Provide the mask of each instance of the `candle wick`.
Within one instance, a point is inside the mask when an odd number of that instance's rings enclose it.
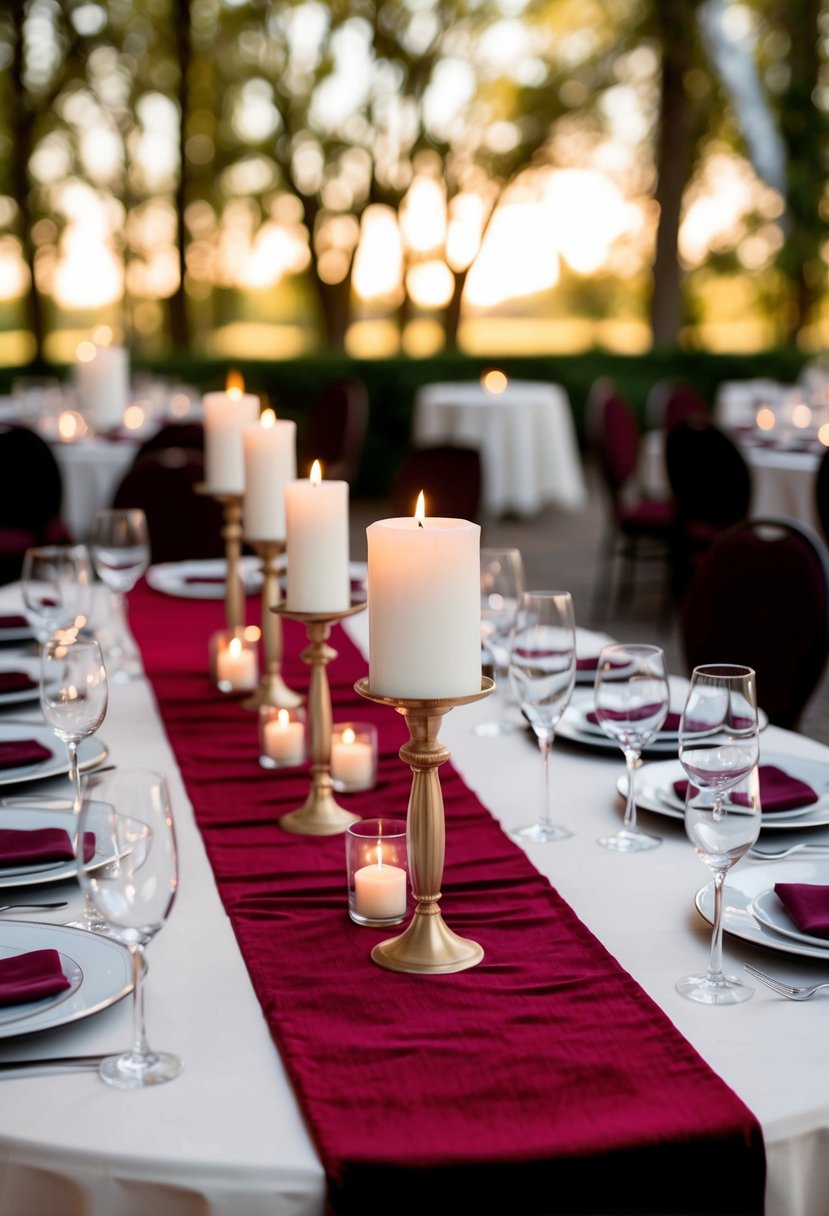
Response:
[[[419,529],[423,529],[424,525],[422,520],[418,518],[417,522]]]

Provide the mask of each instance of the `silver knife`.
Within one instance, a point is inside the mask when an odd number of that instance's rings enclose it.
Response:
[[[79,1055],[77,1056],[51,1057],[0,1062],[0,1078],[97,1069],[107,1055]]]

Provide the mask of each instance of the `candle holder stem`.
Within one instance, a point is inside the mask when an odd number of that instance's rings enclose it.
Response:
[[[224,509],[224,525],[222,531],[222,536],[225,542],[226,570],[225,599],[226,621],[228,629],[238,629],[244,626],[244,615],[242,589],[239,572],[242,542],[242,495],[224,494],[218,497]]]
[[[277,564],[279,556],[285,551],[285,541],[251,540],[249,542],[261,558],[263,579],[261,598],[261,610],[264,659],[264,669],[257,692],[242,702],[242,707],[249,710],[257,710],[262,706],[271,706],[279,708],[295,708],[303,702],[303,696],[288,687],[281,674],[283,650],[282,618],[271,610],[282,602]]]
[[[354,685],[358,694],[377,703],[389,705],[405,717],[411,739],[399,751],[400,758],[410,766],[413,775],[408,810],[407,828],[409,863],[416,909],[405,932],[375,946],[370,956],[377,964],[391,970],[422,974],[446,974],[468,969],[481,961],[484,951],[478,943],[458,936],[444,922],[439,906],[445,858],[445,826],[444,807],[438,769],[450,756],[449,750],[437,740],[442,717],[452,708],[478,700],[492,692],[495,682],[484,676],[480,692],[463,697],[407,700],[373,695],[365,678]]]
[[[336,621],[365,609],[365,602],[338,613],[292,613],[281,604],[272,607],[270,611],[304,622],[310,644],[301,654],[302,659],[312,667],[308,695],[308,714],[310,726],[311,788],[304,804],[280,818],[279,825],[289,832],[307,835],[331,835],[344,832],[349,824],[359,820],[360,816],[350,812],[338,804],[334,795],[330,767],[332,723],[332,708],[327,672],[327,664],[337,657],[337,652],[328,644],[331,628]]]

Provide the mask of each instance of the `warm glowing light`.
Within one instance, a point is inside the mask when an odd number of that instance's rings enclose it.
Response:
[[[817,434],[818,439],[824,446],[829,447],[829,423],[824,423],[819,427]]]
[[[550,220],[545,208],[530,202],[501,204],[490,223],[479,254],[470,271],[466,289],[467,301],[476,308],[492,308],[508,299],[546,291],[556,285],[560,276],[558,251],[550,238]]]
[[[392,295],[399,290],[402,279],[403,259],[401,236],[396,214],[392,209],[383,205],[372,205],[366,209],[362,217],[360,242],[355,255],[353,273],[354,290],[362,299],[377,299]]]
[[[111,327],[107,325],[101,325],[96,327],[93,333],[92,338],[96,346],[108,346],[112,344],[114,336]]]
[[[310,473],[310,481],[312,485],[320,485],[322,478],[321,465],[319,460],[314,460]]]
[[[288,709],[282,708],[278,710],[277,718],[278,724],[281,729],[285,729],[289,725],[290,719],[290,715]]]
[[[759,429],[764,430],[773,430],[776,424],[776,418],[773,410],[769,406],[764,406],[757,411],[756,418],[756,424]]]
[[[262,425],[266,428],[271,428],[275,425],[276,419],[275,411],[271,408],[266,408],[262,413],[260,419]]]
[[[341,742],[347,746],[354,744],[356,737],[355,731],[350,727],[346,727],[343,731],[341,737]]]
[[[443,245],[446,237],[446,197],[444,184],[430,178],[421,176],[414,179],[402,204],[400,219],[401,232],[406,246],[412,251],[423,254],[435,251]]]
[[[138,404],[131,404],[125,411],[123,421],[123,426],[128,430],[138,430],[143,426],[146,419],[144,408]]]
[[[172,417],[179,418],[185,417],[189,413],[191,404],[190,399],[185,393],[176,393],[171,398],[169,404],[169,412]]]
[[[61,441],[69,443],[81,437],[86,430],[86,425],[81,415],[74,411],[64,411],[59,416],[57,422],[58,431]]]
[[[78,361],[83,363],[90,362],[95,358],[97,349],[93,341],[87,340],[83,340],[78,345],[76,351],[76,357]]]
[[[230,640],[228,647],[228,652],[231,657],[236,658],[240,656],[242,651],[242,639],[235,637]]]
[[[792,413],[792,421],[794,426],[799,429],[806,429],[812,424],[812,411],[809,405],[801,402],[794,406]]]
[[[424,492],[420,491],[417,499],[414,517],[422,527],[425,519],[425,501]]]
[[[244,392],[244,379],[240,372],[234,370],[230,370],[227,375],[225,389],[228,396],[235,399],[240,398]]]
[[[500,394],[504,392],[508,384],[508,379],[504,372],[499,369],[491,369],[484,373],[481,378],[482,386],[488,391],[493,394]]]
[[[244,627],[243,634],[245,640],[251,643],[255,643],[258,642],[261,636],[261,629],[255,625],[248,625]]]

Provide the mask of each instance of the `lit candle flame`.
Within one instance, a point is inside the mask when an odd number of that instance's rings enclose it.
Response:
[[[244,392],[244,380],[242,374],[235,370],[229,370],[226,380],[226,392],[228,396],[234,399],[240,399]]]
[[[284,708],[278,710],[277,719],[278,725],[280,729],[286,729],[290,721],[290,716],[288,710]]]
[[[76,357],[79,362],[91,362],[95,358],[97,351],[95,344],[89,340],[83,340],[78,345],[76,349]]]
[[[419,528],[424,528],[425,512],[425,498],[424,493],[422,490],[418,496],[414,516]]]
[[[383,861],[382,842],[378,840],[377,849],[377,866],[383,866]]]
[[[481,379],[481,383],[486,390],[493,394],[498,394],[503,393],[506,389],[508,381],[504,372],[498,369],[492,369],[484,373]]]
[[[242,639],[235,637],[230,640],[228,647],[228,653],[235,658],[241,654],[242,650]]]
[[[312,485],[317,486],[321,483],[322,477],[321,466],[319,460],[315,460],[312,465],[309,478]]]
[[[125,428],[129,430],[136,430],[141,428],[145,421],[145,412],[142,406],[135,404],[128,406],[125,412],[123,422]]]
[[[58,418],[58,430],[60,438],[65,442],[70,442],[79,437],[82,420],[79,414],[72,411],[63,411]]]
[[[774,411],[768,406],[759,408],[756,415],[756,424],[759,429],[766,430],[771,430],[775,427],[776,421]]]
[[[273,409],[267,408],[262,412],[260,420],[262,424],[265,428],[270,428],[274,426],[276,421],[276,415]]]
[[[341,740],[344,745],[350,745],[354,744],[356,737],[354,730],[350,727],[346,727],[342,733]]]

